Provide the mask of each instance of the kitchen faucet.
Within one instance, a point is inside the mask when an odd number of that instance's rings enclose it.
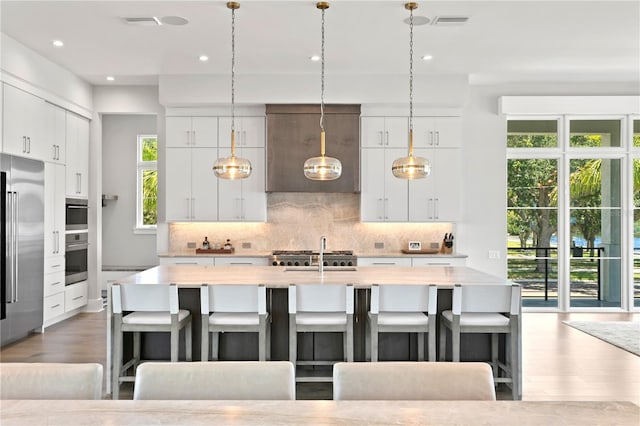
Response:
[[[323,259],[324,251],[326,248],[326,236],[321,236],[320,239],[319,259],[318,264],[318,271],[323,274],[324,263]]]

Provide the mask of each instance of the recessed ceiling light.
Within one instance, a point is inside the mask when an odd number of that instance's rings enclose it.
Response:
[[[53,46],[57,47],[61,47],[65,45],[64,44],[61,40],[55,40],[52,42]]]
[[[427,55],[423,55],[422,58],[423,60],[428,61],[434,58],[433,57],[433,56],[428,54]]]
[[[204,55],[200,55],[199,58],[200,61],[205,62],[209,60],[208,56]]]
[[[311,55],[309,59],[312,61],[320,61],[321,57],[317,55],[313,55],[312,57]]]
[[[112,76],[107,76],[106,79],[108,81],[113,81],[116,79]]]

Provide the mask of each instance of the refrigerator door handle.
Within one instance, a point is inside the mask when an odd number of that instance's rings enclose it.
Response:
[[[19,284],[18,263],[18,245],[19,237],[18,220],[20,212],[19,209],[19,193],[14,191],[13,194],[14,199],[13,206],[15,213],[12,219],[14,228],[13,237],[14,249],[13,247],[14,277],[14,286],[15,290],[13,296],[13,302],[16,303],[19,301],[18,294],[19,289],[18,282]]]

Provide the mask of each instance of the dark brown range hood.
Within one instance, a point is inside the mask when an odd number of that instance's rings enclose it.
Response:
[[[303,165],[308,158],[320,155],[320,105],[289,105],[279,104],[277,105],[266,105],[267,127],[267,192],[343,192],[353,193],[360,192],[359,165],[359,129],[360,105],[324,105],[324,126],[326,134],[326,155],[340,159],[343,168],[341,177],[333,181],[315,181],[304,178]]]

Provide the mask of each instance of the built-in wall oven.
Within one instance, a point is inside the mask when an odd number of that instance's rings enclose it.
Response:
[[[84,199],[66,198],[66,209],[65,256],[65,285],[68,285],[83,281],[88,279],[88,201]]]

